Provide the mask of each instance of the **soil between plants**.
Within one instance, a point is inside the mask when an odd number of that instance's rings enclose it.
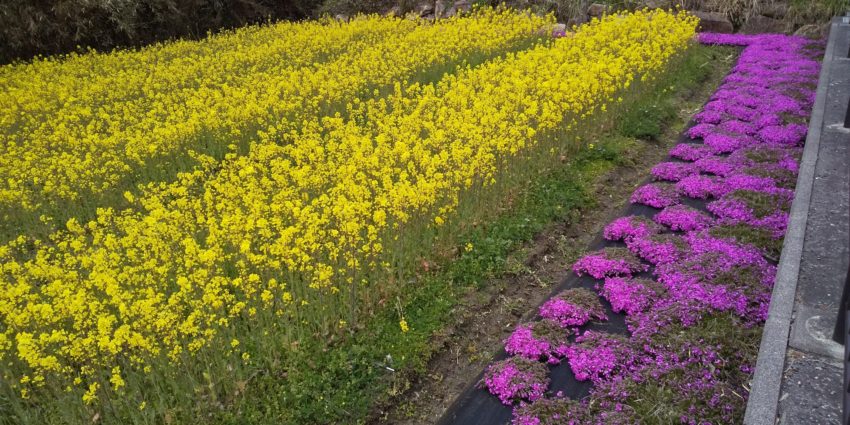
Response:
[[[530,242],[515,250],[509,258],[508,264],[515,264],[508,273],[483,283],[478,290],[470,291],[458,305],[454,320],[432,339],[433,355],[429,361],[427,374],[412,377],[409,389],[374,408],[367,419],[367,424],[424,424],[437,422],[453,402],[481,372],[503,346],[503,342],[519,323],[527,321],[536,314],[535,308],[551,295],[552,287],[561,281],[574,262],[598,235],[606,224],[618,217],[632,192],[643,182],[651,167],[664,159],[691,117],[711,95],[731,65],[731,57],[728,66],[719,66],[698,89],[675,98],[677,118],[667,125],[659,142],[640,142],[639,148],[625,154],[625,165],[616,166],[593,181],[589,188],[596,201],[594,206],[584,209],[574,220],[553,222]]]

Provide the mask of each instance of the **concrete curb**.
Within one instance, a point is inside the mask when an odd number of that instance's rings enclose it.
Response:
[[[830,27],[830,35],[825,51],[816,92],[816,99],[811,116],[807,138],[802,157],[796,188],[796,193],[791,208],[788,227],[779,262],[766,323],[765,323],[751,389],[744,419],[745,425],[775,425],[791,324],[809,209],[822,130],[827,91],[831,77],[831,64],[833,60],[838,27],[842,22],[842,18],[834,18]]]

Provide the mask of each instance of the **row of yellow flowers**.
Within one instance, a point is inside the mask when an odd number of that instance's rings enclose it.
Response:
[[[252,130],[273,126],[290,129],[299,127],[303,119],[315,119],[318,113],[367,89],[403,80],[419,71],[475,53],[487,55],[533,37],[551,18],[505,11],[484,10],[471,16],[457,17],[433,23],[395,18],[362,17],[345,24],[329,21],[276,24],[239,30],[202,41],[170,43],[131,52],[85,55],[63,60],[45,60],[0,69],[0,191],[0,213],[15,214],[20,210],[41,211],[40,206],[69,200],[84,203],[93,195],[132,187],[136,181],[145,181],[148,165],[158,160],[168,167],[170,158],[194,150],[209,154],[228,144],[222,141],[252,136]]]
[[[513,158],[549,152],[557,131],[568,130],[611,103],[633,83],[663,69],[675,55],[687,48],[697,23],[692,16],[655,11],[608,17],[582,27],[573,35],[448,75],[437,84],[397,86],[387,97],[352,102],[343,114],[303,120],[299,132],[267,127],[244,155],[228,154],[222,162],[197,153],[198,169],[180,174],[175,182],[146,185],[138,195],[124,194],[133,208],[118,211],[105,207],[91,223],[67,222],[67,229],[42,242],[22,236],[0,250],[0,357],[5,384],[26,398],[50,381],[69,391],[82,391],[85,402],[94,402],[102,391],[123,392],[126,369],[145,370],[154,358],[169,358],[175,365],[210,347],[240,348],[231,330],[251,322],[252,338],[292,339],[357,319],[358,304],[374,292],[393,291],[375,278],[415,236],[409,234],[424,222],[439,227],[461,200],[509,173]],[[231,344],[211,344],[222,339]]]

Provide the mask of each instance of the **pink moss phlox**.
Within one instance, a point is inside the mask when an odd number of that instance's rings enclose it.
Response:
[[[576,344],[569,347],[567,356],[570,367],[578,381],[590,380],[594,382],[601,381],[617,371],[628,368],[635,361],[635,354],[624,337],[599,332],[588,331],[576,338]]]
[[[712,152],[710,148],[702,144],[684,143],[680,143],[672,148],[669,153],[672,157],[687,161],[695,161],[712,155]]]
[[[736,161],[729,157],[711,156],[697,160],[694,164],[701,172],[713,174],[719,176],[724,177],[737,172],[744,167],[744,161]]]
[[[749,108],[745,106],[735,104],[731,104],[726,106],[725,111],[730,117],[743,121],[747,122],[751,122],[756,120],[762,115],[759,111]]]
[[[745,329],[758,326],[765,321],[777,268],[765,259],[761,249],[728,236],[714,237],[712,228],[718,225],[744,225],[768,230],[775,239],[785,235],[792,190],[807,126],[797,121],[808,116],[816,94],[811,88],[819,77],[818,48],[810,39],[776,34],[751,35],[699,33],[701,43],[745,46],[735,66],[702,110],[693,117],[696,124],[686,132],[687,137],[704,142],[679,144],[670,151],[671,156],[694,164],[662,163],[655,167],[651,175],[677,184],[643,186],[634,192],[632,202],[663,208],[648,225],[645,218],[624,217],[613,221],[603,232],[607,240],[623,240],[631,251],[656,264],[652,274],[658,282],[630,277],[648,268],[626,249],[589,254],[574,265],[575,272],[606,280],[596,287],[616,312],[624,312],[630,336],[626,338],[589,331],[553,355],[565,356],[577,379],[593,381],[590,397],[580,402],[558,397],[516,407],[513,425],[596,424],[616,425],[641,422],[631,405],[635,402],[635,388],[656,381],[670,390],[671,406],[676,409],[676,419],[684,424],[739,423],[746,400],[746,392],[740,392],[742,374],[752,374],[751,354],[728,353],[730,348],[690,336],[688,329],[705,319],[729,321]],[[520,327],[508,341],[515,353],[549,361],[550,356],[530,328]],[[559,317],[558,326],[576,326],[587,322],[576,303],[562,299],[549,305],[547,315]],[[680,195],[698,199],[718,198],[705,206],[716,218],[680,203]],[[667,226],[683,235],[660,234],[656,223]],[[523,397],[506,396],[508,404]]]
[[[524,357],[533,360],[543,359],[551,364],[558,364],[565,355],[568,344],[568,337],[572,334],[571,330],[563,328],[560,324],[545,319],[531,323],[519,325],[505,342],[505,349],[507,353]]]
[[[716,311],[733,311],[742,316],[746,316],[748,309],[748,301],[745,295],[734,289],[723,285],[712,284],[702,278],[699,274],[677,267],[666,267],[657,271],[659,282],[663,283],[674,299],[685,299],[698,302]]]
[[[514,409],[513,414],[512,425],[582,425],[587,423],[587,410],[582,404],[565,397],[554,397],[550,398],[542,398],[530,403],[522,403]]]
[[[776,238],[781,237],[786,232],[789,216],[788,211],[783,210],[778,204],[776,210],[757,217],[754,211],[744,200],[732,196],[728,196],[709,203],[706,207],[709,211],[718,216],[720,224],[731,224],[744,223],[754,227],[766,229]],[[788,202],[788,196],[793,195],[793,191],[787,189],[775,188],[764,192],[771,194],[778,194]]]
[[[788,156],[781,159],[777,164],[778,167],[788,170],[796,174],[799,172],[799,161],[792,157]]]
[[[752,123],[757,129],[762,129],[769,126],[774,126],[782,124],[782,120],[778,114],[765,114],[760,117]]]
[[[808,129],[799,124],[789,124],[787,125],[773,125],[765,127],[758,131],[758,136],[760,140],[767,144],[783,146],[798,146],[804,139]]]
[[[655,208],[662,208],[680,203],[677,189],[674,185],[648,184],[637,188],[633,193],[630,199],[631,203],[643,204]]]
[[[657,334],[672,324],[680,324],[684,326],[690,326],[701,320],[710,310],[708,306],[695,300],[682,297],[660,297],[648,308],[626,317],[626,324],[633,340],[650,339]]]
[[[737,174],[725,178],[723,181],[726,187],[725,189],[727,193],[737,190],[745,190],[762,192],[767,193],[777,193],[783,191],[777,187],[776,182],[773,178],[767,177],[756,176],[745,174]]]
[[[620,312],[630,315],[643,311],[651,305],[653,301],[659,297],[659,292],[649,286],[653,282],[646,279],[639,279],[616,277],[606,278],[601,290],[601,295],[611,303],[613,311]]]
[[[742,200],[734,198],[723,198],[711,202],[705,206],[708,210],[716,215],[721,219],[731,220],[734,222],[747,222],[755,219],[753,210]]]
[[[680,180],[685,177],[699,173],[699,169],[692,163],[674,162],[661,162],[651,169],[651,174],[658,180],[663,180],[675,182]]]
[[[800,148],[795,147],[764,145],[758,145],[752,147],[741,149],[729,155],[728,160],[743,166],[752,166],[763,162],[763,160],[767,160],[767,165],[776,166],[780,167],[796,173],[799,168],[799,163],[797,159],[801,152]],[[751,157],[762,158],[758,161],[752,159]]]
[[[602,233],[605,239],[614,241],[625,240],[637,236],[644,236],[661,232],[662,228],[650,220],[640,216],[627,216],[616,219],[606,226]]]
[[[586,274],[596,279],[602,279],[606,277],[620,275],[625,275],[629,276],[635,273],[645,271],[649,268],[640,262],[636,257],[627,250],[623,248],[608,248],[586,255],[577,261],[573,266],[573,271],[579,276]]]
[[[694,121],[698,123],[705,124],[717,124],[721,122],[725,119],[725,115],[721,111],[711,110],[705,110],[693,116]]]
[[[668,226],[675,231],[683,231],[687,232],[704,229],[714,225],[714,219],[700,211],[688,206],[682,205],[668,207],[656,214],[652,219],[657,223]]]
[[[756,247],[737,243],[733,240],[716,238],[705,232],[694,232],[683,236],[690,248],[686,255],[679,261],[659,265],[654,272],[659,282],[665,286],[672,300],[683,305],[700,306],[699,311],[731,311],[751,323],[758,323],[764,320],[771,287],[775,278],[776,267],[767,262]],[[634,322],[634,328],[654,328],[652,324]],[[667,304],[668,309],[675,308]]]
[[[704,139],[704,144],[710,149],[713,154],[721,154],[730,153],[740,148],[752,145],[756,143],[755,139],[747,136],[739,135],[731,135],[720,133],[713,133],[708,135]]]
[[[776,239],[783,237],[787,229],[789,218],[789,213],[785,211],[780,210],[763,217],[746,222],[754,227],[764,229],[770,232],[771,236]]]
[[[684,245],[681,241],[679,236],[668,234],[630,238],[626,242],[627,248],[636,255],[641,258],[654,265],[664,264],[675,261],[680,257]]]
[[[717,126],[713,124],[708,124],[704,123],[695,125],[689,128],[686,133],[689,138],[694,139],[702,138],[716,131]]]
[[[510,405],[517,401],[524,400],[533,401],[542,397],[549,385],[548,370],[544,363],[539,362],[516,356],[491,364],[485,372],[482,384],[489,392],[497,397],[504,405]]]
[[[720,179],[715,177],[700,175],[695,175],[683,179],[676,184],[677,190],[684,196],[695,199],[706,199],[712,197],[717,197],[726,192],[726,187]]]
[[[732,240],[717,238],[712,236],[707,232],[693,232],[682,236],[690,248],[689,252],[690,258],[685,261],[704,257],[707,261],[701,270],[706,271],[706,276],[715,276],[721,272],[727,272],[738,266],[754,266],[759,272],[759,282],[766,287],[772,287],[776,271],[776,267],[767,262],[761,254],[760,250],[753,246],[739,243]]]
[[[757,130],[756,125],[742,121],[736,120],[730,120],[722,123],[718,126],[719,129],[726,132],[736,134],[752,136],[752,135],[756,134]]]
[[[543,304],[539,309],[540,316],[556,323],[563,327],[575,327],[582,326],[593,320],[607,320],[607,316],[596,294],[589,290],[582,288],[574,288],[563,291]]]

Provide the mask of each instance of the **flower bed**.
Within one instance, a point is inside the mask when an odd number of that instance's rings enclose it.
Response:
[[[638,188],[631,197],[632,210],[646,215],[647,206],[656,210],[650,216],[632,215],[614,220],[602,233],[608,243],[626,246],[594,252],[575,262],[573,272],[594,278],[600,296],[609,302],[614,312],[626,315],[627,335],[615,335],[593,330],[576,329],[572,344],[560,348],[576,379],[594,383],[588,397],[573,401],[557,393],[517,401],[513,424],[584,423],[740,423],[748,395],[747,383],[753,371],[761,327],[766,318],[775,272],[776,251],[785,233],[802,146],[806,133],[805,121],[813,104],[819,65],[814,58],[821,46],[799,37],[776,35],[736,35],[700,34],[701,43],[745,46],[736,65],[684,135],[693,139],[670,150],[671,161],[661,163],[651,171],[656,182]],[[588,299],[564,292],[546,303],[591,304]],[[633,276],[647,270],[653,279]],[[638,264],[627,252],[643,260]]]

